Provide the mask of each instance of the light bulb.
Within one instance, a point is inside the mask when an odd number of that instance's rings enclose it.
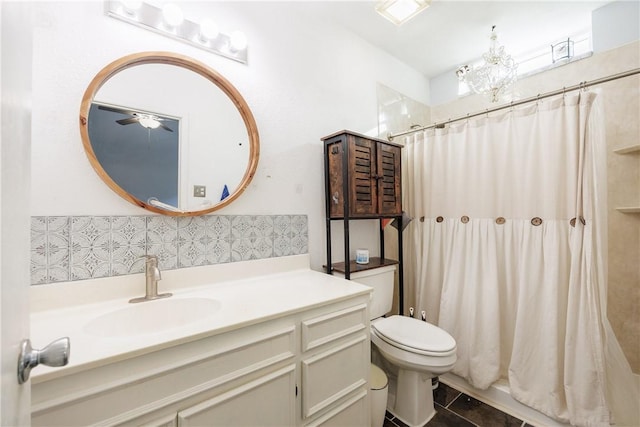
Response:
[[[248,43],[245,34],[240,31],[234,31],[230,36],[230,40],[231,48],[234,50],[238,51],[246,49]]]
[[[122,3],[124,9],[127,14],[131,15],[135,15],[137,11],[141,8],[142,4],[142,0],[123,0]]]
[[[172,3],[167,3],[169,4],[164,5],[162,9],[162,13],[165,23],[172,28],[177,26],[182,23],[184,18],[182,10],[176,5]]]
[[[205,18],[200,21],[200,37],[202,41],[207,41],[215,39],[219,35],[219,30],[217,25],[211,18]]]

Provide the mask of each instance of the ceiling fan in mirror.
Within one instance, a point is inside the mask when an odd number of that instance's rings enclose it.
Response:
[[[153,114],[133,111],[103,105],[99,105],[98,108],[102,110],[118,113],[131,116],[128,118],[116,120],[116,123],[123,125],[127,125],[137,123],[148,129],[153,129],[160,128],[173,133],[172,129],[161,123],[164,119]]]

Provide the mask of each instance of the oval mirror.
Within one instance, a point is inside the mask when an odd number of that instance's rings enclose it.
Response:
[[[85,151],[93,168],[109,187],[126,200],[153,212],[176,216],[191,216],[209,213],[227,205],[240,196],[253,178],[259,158],[259,138],[256,124],[248,105],[237,90],[222,76],[204,64],[182,55],[163,52],[147,52],[126,56],[113,62],[102,69],[90,83],[83,97],[80,112],[80,130]]]

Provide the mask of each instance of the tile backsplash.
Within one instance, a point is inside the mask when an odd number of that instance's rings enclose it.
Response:
[[[308,253],[308,221],[306,215],[263,215],[259,216],[241,215],[208,215],[195,217],[143,216],[39,216],[31,218],[31,284],[35,285],[123,275],[144,272],[144,254],[157,255],[161,270],[174,269]]]

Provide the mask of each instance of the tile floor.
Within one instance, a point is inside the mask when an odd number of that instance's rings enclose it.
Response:
[[[439,386],[434,392],[434,399],[436,410],[436,415],[424,427],[534,427],[521,420],[475,399],[441,382]],[[404,423],[397,419],[387,412],[383,427],[407,427]]]

